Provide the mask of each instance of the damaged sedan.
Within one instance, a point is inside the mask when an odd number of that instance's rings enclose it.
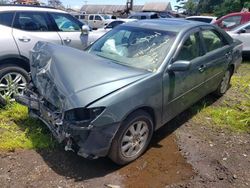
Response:
[[[24,95],[16,96],[16,100],[20,103],[28,106],[30,115],[43,121],[60,143],[65,143],[65,149],[75,151],[79,155],[89,159],[94,159],[100,157],[109,156],[115,163],[124,165],[138,158],[148,147],[154,131],[159,128],[203,97],[212,92],[220,96],[224,94],[228,89],[231,77],[241,62],[242,42],[232,40],[230,36],[220,29],[209,24],[176,19],[145,20],[133,22],[121,25],[106,34],[89,47],[86,52],[66,47],[43,42],[37,43],[30,56],[32,81]]]

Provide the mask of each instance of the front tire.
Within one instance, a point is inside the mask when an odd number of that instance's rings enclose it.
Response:
[[[147,148],[149,144],[152,137],[153,131],[153,122],[151,116],[143,110],[139,110],[129,116],[128,117],[121,125],[120,129],[118,131],[113,140],[110,151],[109,156],[114,162],[120,165],[124,165],[133,161],[143,154],[144,152]]]
[[[2,97],[4,99],[8,99],[13,100],[13,96],[16,94],[23,94],[23,92],[25,89],[30,79],[28,75],[27,71],[20,67],[13,65],[4,65],[0,67],[0,97]]]

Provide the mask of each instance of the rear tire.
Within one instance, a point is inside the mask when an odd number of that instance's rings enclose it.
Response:
[[[111,146],[109,154],[109,158],[116,163],[120,165],[124,165],[133,161],[143,154],[147,148],[149,144],[152,137],[153,131],[153,122],[151,117],[149,114],[142,110],[138,110],[132,114],[122,123],[120,128],[114,138]]]
[[[0,67],[0,97],[2,97],[4,99],[8,99],[13,100],[13,96],[16,94],[22,94],[23,92],[30,80],[28,73],[26,70],[20,67],[13,65],[4,65]]]
[[[219,96],[219,97],[224,95],[228,89],[230,85],[231,78],[233,73],[231,69],[228,69],[224,74],[224,75],[218,87],[214,93],[215,93],[215,95]]]

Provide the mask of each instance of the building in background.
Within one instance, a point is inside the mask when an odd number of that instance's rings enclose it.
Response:
[[[151,11],[154,12],[168,12],[172,11],[172,7],[170,2],[169,1],[166,1],[162,2],[149,2],[145,3],[145,4],[142,9],[142,11],[147,12]]]
[[[31,5],[40,5],[40,2],[37,0],[18,0],[14,1],[14,4],[18,4]]]

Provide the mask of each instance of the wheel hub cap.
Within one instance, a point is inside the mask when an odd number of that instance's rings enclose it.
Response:
[[[25,78],[19,73],[12,72],[7,74],[0,79],[0,96],[6,99],[8,98],[12,99],[15,94],[23,94],[24,89],[26,88],[27,82]]]
[[[146,122],[142,121],[138,121],[134,123],[127,129],[127,130],[123,136],[121,144],[121,151],[123,156],[128,157],[132,157],[138,154],[144,147],[147,141],[149,132],[148,126]]]

